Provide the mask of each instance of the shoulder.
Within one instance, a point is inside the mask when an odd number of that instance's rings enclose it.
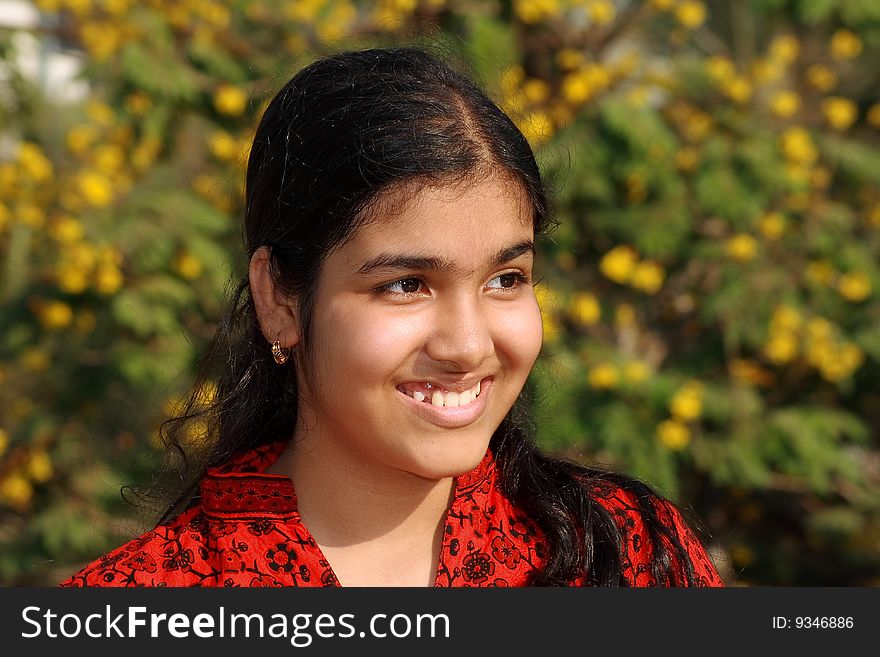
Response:
[[[621,476],[591,482],[587,484],[590,496],[612,516],[620,533],[622,564],[626,578],[633,586],[686,585],[686,562],[691,566],[696,586],[724,586],[723,581],[706,549],[680,508],[671,501],[657,494],[641,483]],[[651,567],[659,561],[668,560],[668,582],[659,581]]]
[[[284,523],[291,518],[294,504],[290,479],[262,473],[284,447],[282,443],[272,443],[234,456],[222,465],[208,470],[201,481],[199,503],[168,521],[100,557],[60,583],[61,587],[200,586],[215,586],[226,579],[218,579],[221,573],[244,562],[238,552],[247,550],[253,538],[264,539],[271,528]],[[247,574],[238,572],[239,579],[246,578]],[[228,549],[231,544],[237,549]]]
[[[166,524],[157,527],[103,555],[60,583],[60,587],[127,587],[150,586],[188,586],[192,564],[197,559],[200,542],[195,536],[200,534],[204,523],[198,506],[181,514]]]

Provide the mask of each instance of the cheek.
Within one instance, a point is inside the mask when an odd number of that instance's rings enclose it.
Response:
[[[354,382],[353,375],[357,374],[359,380],[365,378],[380,379],[393,370],[415,349],[420,338],[418,323],[401,319],[390,321],[387,314],[365,312],[362,308],[354,312],[352,303],[327,307],[321,318],[322,333],[319,345],[318,363],[332,364],[336,376],[344,376],[343,380]]]
[[[509,312],[501,313],[497,319],[495,335],[496,349],[504,353],[514,367],[525,370],[523,377],[531,369],[540,352],[543,339],[543,326],[539,306],[535,300],[525,303],[513,313]]]

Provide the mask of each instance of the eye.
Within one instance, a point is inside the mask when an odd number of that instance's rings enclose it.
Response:
[[[523,284],[529,283],[526,276],[519,272],[508,272],[492,278],[487,284],[487,287],[495,289],[511,289]]]
[[[406,296],[415,294],[419,292],[422,286],[422,281],[417,278],[405,278],[381,286],[377,288],[377,292],[384,293],[388,293]]]

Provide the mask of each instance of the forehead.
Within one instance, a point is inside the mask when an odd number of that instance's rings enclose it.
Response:
[[[474,182],[435,186],[424,186],[415,191],[405,189],[379,200],[370,213],[369,219],[340,250],[347,251],[350,256],[359,255],[366,257],[382,251],[431,252],[468,260],[477,260],[485,252],[496,253],[499,248],[534,237],[532,206],[521,186],[502,177],[494,176]]]

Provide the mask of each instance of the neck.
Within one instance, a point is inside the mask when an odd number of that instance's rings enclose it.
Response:
[[[341,547],[371,544],[432,544],[451,502],[454,478],[431,480],[388,466],[378,466],[367,463],[359,455],[334,450],[330,453],[321,447],[328,442],[293,439],[289,448],[268,471],[289,476],[295,484],[298,510],[307,528],[321,547]]]

